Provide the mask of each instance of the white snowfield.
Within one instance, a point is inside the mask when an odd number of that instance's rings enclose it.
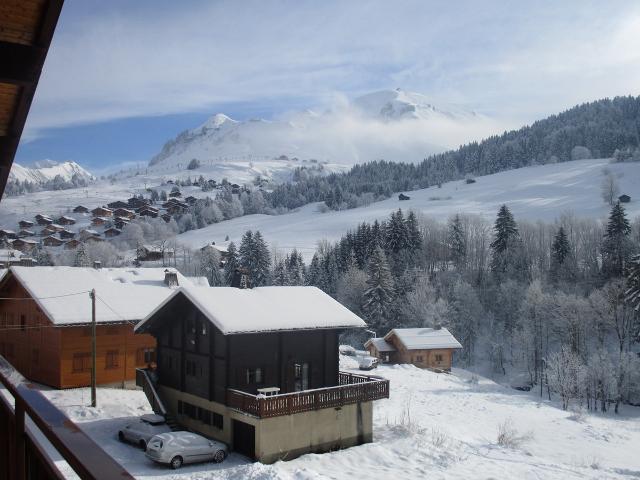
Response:
[[[492,223],[500,206],[507,203],[517,221],[552,221],[565,212],[571,212],[578,216],[600,219],[608,215],[610,208],[601,197],[602,170],[606,167],[614,173],[620,186],[620,193],[631,196],[631,202],[624,205],[630,219],[640,214],[640,163],[609,163],[609,159],[596,159],[522,168],[477,178],[474,184],[457,181],[445,183],[441,188],[433,187],[421,190],[404,192],[411,199],[399,202],[397,194],[389,199],[356,209],[320,213],[317,204],[310,204],[282,216],[254,215],[240,217],[179,235],[178,240],[193,247],[201,247],[208,242],[222,240],[228,235],[237,245],[246,230],[259,230],[270,245],[286,250],[297,248],[309,262],[319,241],[323,239],[334,241],[363,221],[386,220],[391,212],[401,207],[404,211],[412,210],[440,221],[445,221],[453,214],[478,214]]]
[[[640,444],[640,408],[624,406],[620,416],[611,413],[578,415],[561,410],[556,403],[541,399],[536,392],[521,392],[501,386],[486,378],[473,382],[468,372],[455,369],[451,375],[437,374],[408,365],[398,366],[380,366],[374,373],[390,379],[390,399],[374,402],[374,443],[325,454],[308,454],[288,462],[280,462],[269,466],[250,462],[234,452],[221,464],[200,464],[185,466],[178,472],[153,463],[136,447],[118,442],[115,432],[135,417],[152,412],[142,392],[111,389],[98,389],[98,408],[86,407],[91,399],[88,389],[43,392],[124,467],[138,479],[190,479],[319,480],[323,479],[352,480],[365,478],[388,479],[422,478],[454,480],[487,479],[551,479],[555,480],[590,479],[631,479],[640,477],[637,449]],[[508,420],[519,436],[526,437],[517,447],[500,446],[497,441],[499,426]],[[341,368],[357,371],[356,360],[350,357],[341,357]]]
[[[88,181],[96,179],[93,175],[77,163],[72,161],[62,162],[45,161],[41,164],[34,167],[26,167],[16,163],[12,165],[9,176],[9,180],[14,180],[27,181],[35,183],[42,183],[53,179],[58,175],[67,181],[71,181],[74,174]]]
[[[362,328],[366,326],[363,320],[317,287],[309,286],[290,286],[260,287],[249,289],[241,289],[233,287],[202,287],[184,286],[175,290],[135,327],[135,331],[144,331],[145,324],[160,310],[177,295],[183,294],[208,318],[210,322],[224,334],[297,330],[327,328]]]

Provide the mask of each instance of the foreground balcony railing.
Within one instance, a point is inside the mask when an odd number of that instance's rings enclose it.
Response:
[[[359,402],[371,401],[389,397],[389,381],[378,377],[339,372],[339,386],[275,395],[267,397],[254,395],[234,389],[227,389],[227,406],[245,413],[261,418],[267,418],[347,405]]]

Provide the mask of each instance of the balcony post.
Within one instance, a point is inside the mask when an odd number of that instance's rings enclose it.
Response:
[[[15,400],[15,433],[14,431],[15,439],[15,472],[17,480],[24,480],[26,477],[25,434],[25,410],[21,400],[17,398]]]

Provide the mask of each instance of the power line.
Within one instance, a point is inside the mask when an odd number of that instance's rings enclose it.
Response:
[[[52,296],[44,297],[30,297],[26,298],[8,297],[0,297],[0,300],[15,301],[28,301],[43,300],[59,298],[85,294],[90,293],[88,289],[87,291],[76,292],[72,293]]]

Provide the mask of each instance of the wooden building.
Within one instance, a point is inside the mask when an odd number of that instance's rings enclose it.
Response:
[[[125,218],[129,220],[131,220],[135,218],[136,217],[136,213],[132,210],[125,208],[118,208],[114,210],[113,215],[117,217]]]
[[[411,363],[418,367],[431,369],[439,371],[450,371],[452,363],[453,352],[463,347],[446,328],[399,328],[393,329],[382,338],[372,338],[365,343],[365,347],[371,356],[376,357],[384,363]]]
[[[136,367],[147,366],[155,357],[155,339],[148,335],[133,335],[133,327],[174,291],[165,282],[165,271],[160,268],[135,269],[131,268],[102,269],[71,267],[37,267],[11,267],[0,282],[0,326],[0,351],[26,378],[57,388],[69,388],[86,386],[90,383],[91,349],[91,302],[88,291],[94,287],[98,298],[96,303],[97,337],[97,379],[99,384],[120,384],[134,381]],[[182,284],[189,284],[189,280],[174,272]]]
[[[71,239],[64,244],[64,249],[71,250],[73,250],[77,248],[82,242],[76,239]]]
[[[35,248],[39,244],[36,241],[25,238],[18,238],[18,239],[11,241],[11,247],[22,252],[29,252]]]
[[[53,247],[57,247],[63,245],[65,242],[59,238],[58,238],[54,236],[46,236],[42,241],[42,242],[44,246]]]
[[[14,239],[18,238],[18,234],[15,231],[7,229],[0,229],[0,239]]]
[[[72,225],[76,223],[76,221],[74,218],[67,216],[60,216],[56,221],[57,224],[62,225]]]
[[[623,194],[619,196],[618,199],[620,203],[628,203],[631,201],[631,197],[630,196],[626,194]]]
[[[20,220],[19,223],[19,227],[22,229],[26,229],[31,228],[34,224],[34,222],[26,220]]]
[[[361,319],[316,287],[263,287],[252,289],[228,287],[179,287],[135,329],[137,333],[151,333],[158,341],[156,384],[147,382],[143,371],[138,382],[148,395],[157,394],[165,410],[186,428],[228,443],[234,450],[266,463],[292,458],[311,451],[320,452],[357,445],[372,440],[372,400],[388,397],[388,381],[339,372],[338,337],[342,330],[366,326]]]
[[[119,200],[107,204],[107,207],[111,209],[115,209],[126,208],[130,205],[126,202],[124,202]]]
[[[105,207],[97,207],[90,211],[94,216],[99,217],[111,217],[113,213],[114,212],[110,209]]]
[[[110,238],[118,236],[121,234],[121,230],[117,228],[112,227],[107,229],[104,232],[105,237]]]
[[[31,230],[23,229],[21,229],[18,233],[18,237],[21,238],[35,236],[35,232]]]
[[[159,213],[158,210],[150,207],[142,207],[137,213],[141,216],[147,216],[153,218],[157,218]]]
[[[82,205],[77,205],[73,210],[74,213],[89,213],[89,209],[86,207]]]
[[[110,221],[108,218],[100,216],[97,216],[92,218],[91,223],[94,226],[100,226],[104,225]]]
[[[34,217],[35,219],[37,224],[43,226],[49,225],[53,223],[53,219],[48,216],[42,214],[38,214]]]
[[[75,238],[76,233],[72,231],[65,229],[59,232],[60,238],[64,239],[66,240]]]

